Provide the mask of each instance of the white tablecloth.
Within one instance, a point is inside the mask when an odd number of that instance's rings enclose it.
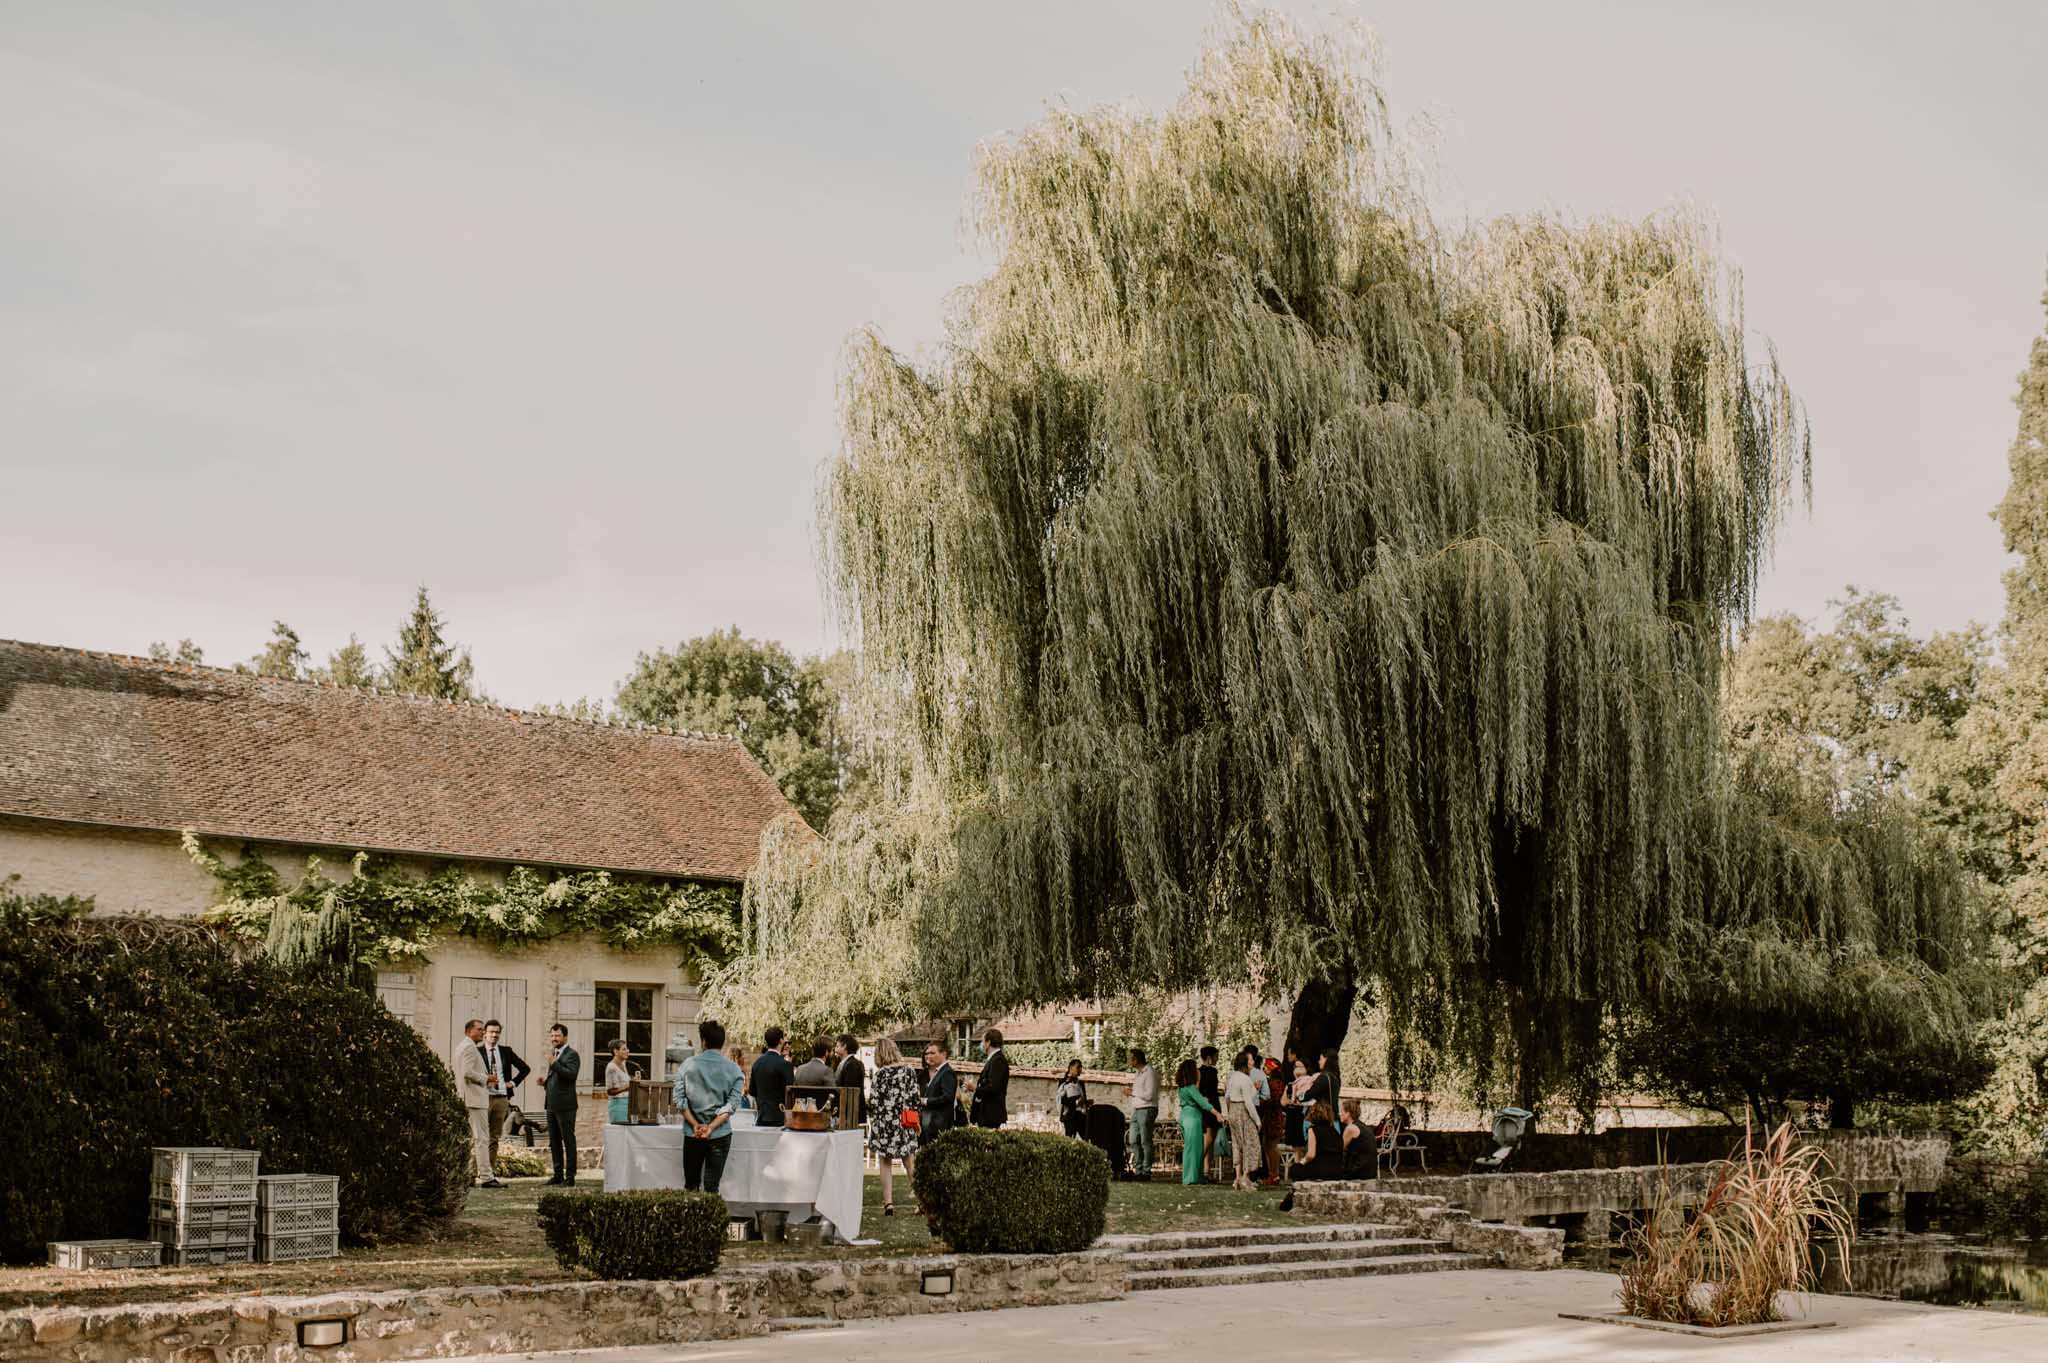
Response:
[[[792,1224],[810,1219],[813,1211],[831,1222],[840,1238],[852,1240],[860,1234],[864,1176],[862,1132],[858,1130],[824,1133],[795,1132],[779,1128],[735,1128],[719,1191],[734,1215],[751,1215],[762,1210],[788,1211]],[[683,1188],[683,1127],[611,1124],[604,1127],[604,1186],[607,1191],[641,1188]]]

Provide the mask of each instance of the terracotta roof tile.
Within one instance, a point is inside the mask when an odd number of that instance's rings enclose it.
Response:
[[[318,846],[736,881],[750,872],[763,827],[793,809],[736,738],[552,717],[523,711],[239,674],[231,671],[14,641],[0,641],[0,813]]]

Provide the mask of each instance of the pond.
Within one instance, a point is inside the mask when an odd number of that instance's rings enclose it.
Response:
[[[1844,1283],[1839,1257],[1824,1243],[1821,1291],[1935,1304],[2048,1315],[2048,1242],[1996,1243],[1981,1238],[1932,1232],[1909,1233],[1868,1226],[1861,1231],[1851,1259],[1851,1282]],[[1567,1247],[1567,1266],[1611,1272],[1618,1263],[1618,1252],[1596,1244]]]

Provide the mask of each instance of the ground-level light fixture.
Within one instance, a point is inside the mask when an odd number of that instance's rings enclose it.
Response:
[[[925,1270],[921,1277],[921,1294],[929,1296],[941,1296],[950,1295],[954,1289],[954,1274],[951,1269]]]
[[[338,1346],[346,1342],[349,1334],[349,1319],[345,1317],[301,1320],[296,1323],[298,1343],[301,1348],[325,1348]]]

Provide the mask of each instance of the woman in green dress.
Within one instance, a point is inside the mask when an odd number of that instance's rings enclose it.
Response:
[[[1216,1115],[1216,1109],[1199,1090],[1199,1070],[1193,1058],[1181,1061],[1176,1073],[1176,1082],[1179,1092],[1179,1116],[1182,1138],[1183,1185],[1194,1185],[1202,1182],[1203,1130],[1203,1114]]]

